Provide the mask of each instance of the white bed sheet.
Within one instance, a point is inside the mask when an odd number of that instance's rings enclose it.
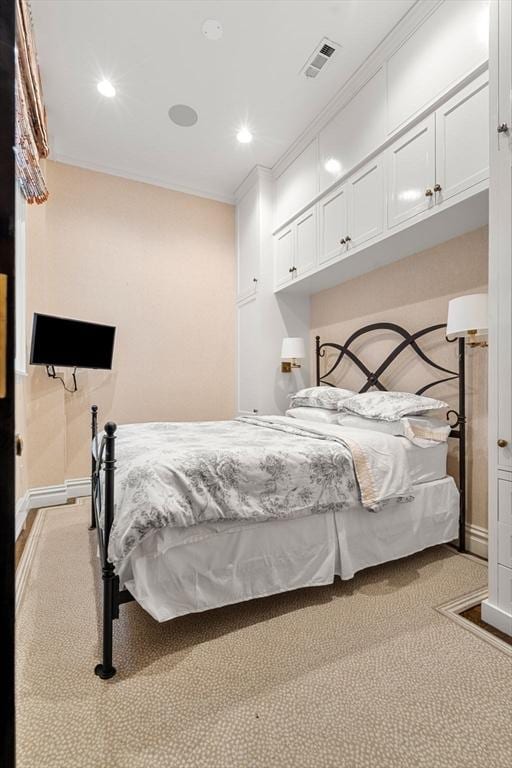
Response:
[[[415,485],[444,478],[446,474],[448,446],[447,442],[435,443],[427,447],[421,447],[410,442],[406,437],[400,438],[405,446],[408,465],[412,483]]]
[[[396,559],[456,538],[458,525],[458,492],[452,477],[416,485],[414,502],[390,504],[378,513],[369,512],[360,506],[337,513],[326,513],[293,520],[277,520],[255,523],[248,521],[224,521],[197,525],[187,529],[163,528],[142,541],[121,566],[120,577],[139,603],[158,621],[164,621],[178,616],[294,589],[331,583],[336,574],[347,580],[363,568]]]

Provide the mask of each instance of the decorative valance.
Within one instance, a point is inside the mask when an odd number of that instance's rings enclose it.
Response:
[[[48,199],[48,191],[40,165],[39,160],[48,156],[49,152],[45,110],[43,104],[41,83],[32,29],[32,21],[27,0],[17,0],[16,19],[16,120],[16,135],[15,152],[18,178],[22,192],[28,203],[42,203]]]

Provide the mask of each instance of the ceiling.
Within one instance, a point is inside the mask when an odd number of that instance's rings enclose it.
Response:
[[[413,0],[81,0],[31,0],[53,159],[229,201],[237,187],[255,164],[271,167],[413,5]],[[300,70],[323,36],[342,45],[316,79],[307,79]],[[167,113],[173,104],[188,104],[198,111],[199,121],[189,129],[172,124]],[[206,19],[220,20],[224,34],[218,42],[207,39],[200,28]],[[95,86],[103,77],[112,81],[118,93],[111,100],[100,95]],[[242,124],[247,124],[255,137],[251,144],[238,144],[235,135]]]

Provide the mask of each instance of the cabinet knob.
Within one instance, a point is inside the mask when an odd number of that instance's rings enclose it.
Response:
[[[346,243],[346,239],[345,238],[341,238],[339,242],[340,242],[341,246],[342,245]]]
[[[433,195],[433,190],[431,188],[427,188],[425,191],[425,196],[428,197],[432,197]]]
[[[350,236],[348,234],[345,239],[346,243],[348,243],[352,240]]]
[[[292,272],[298,271],[297,270],[297,269],[294,265],[292,268]]]
[[[252,280],[255,284],[256,283],[258,282],[258,279],[255,277],[253,277]]]
[[[497,445],[501,448],[503,448],[507,446],[508,445],[508,441],[500,438],[500,439],[497,440]]]
[[[293,267],[290,267],[289,269],[289,273],[293,272]]]
[[[258,409],[253,409],[253,413],[258,413]]]
[[[504,122],[505,123],[501,123],[497,128],[497,132],[500,133],[508,133],[509,129],[508,124]]]
[[[438,183],[437,182],[434,186],[434,192],[438,192],[442,191],[442,188],[440,184]]]

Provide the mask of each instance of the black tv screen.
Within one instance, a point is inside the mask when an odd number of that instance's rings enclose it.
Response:
[[[115,332],[115,327],[106,325],[34,313],[30,364],[66,367],[108,369],[112,368],[112,361]]]

